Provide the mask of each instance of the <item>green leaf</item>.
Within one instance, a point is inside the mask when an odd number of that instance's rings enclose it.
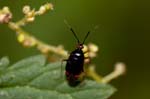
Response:
[[[5,71],[6,67],[7,68],[9,64],[9,59],[6,57],[2,57],[4,58],[0,59],[0,72]]]
[[[41,55],[37,55],[20,61],[13,65],[8,65],[9,61],[6,57],[1,59],[0,61],[0,70],[4,72],[0,72],[0,99],[106,99],[112,95],[116,90],[115,88],[110,85],[106,84],[101,84],[91,80],[86,80],[84,81],[82,87],[81,85],[74,88],[70,87],[67,83],[65,79],[64,74],[61,78],[60,70],[61,62],[60,62],[45,64],[46,60],[46,58],[45,57]]]

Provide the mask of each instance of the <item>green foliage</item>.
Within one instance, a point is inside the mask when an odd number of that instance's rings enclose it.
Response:
[[[46,60],[44,56],[40,55],[39,55],[24,59],[18,62],[13,65],[9,65],[9,60],[5,57],[0,60],[0,99],[106,99],[115,92],[115,88],[107,84],[100,84],[95,82],[95,81],[90,80],[86,80],[84,81],[85,85],[79,86],[75,88],[70,87],[66,82],[66,80],[60,76],[60,67],[61,63],[59,62],[54,63],[46,64],[45,63]]]

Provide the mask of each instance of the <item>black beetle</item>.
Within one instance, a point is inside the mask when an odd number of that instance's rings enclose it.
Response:
[[[72,87],[75,87],[79,85],[84,79],[85,75],[84,70],[84,66],[83,68],[84,64],[84,59],[89,57],[84,57],[84,53],[87,53],[82,51],[84,50],[81,50],[85,47],[83,45],[90,32],[90,31],[87,33],[82,43],[80,42],[73,29],[66,23],[69,27],[73,34],[77,40],[78,42],[77,46],[75,50],[71,52],[69,58],[66,60],[64,61],[68,62],[66,64],[66,69],[65,67],[66,72],[65,73],[68,84]]]

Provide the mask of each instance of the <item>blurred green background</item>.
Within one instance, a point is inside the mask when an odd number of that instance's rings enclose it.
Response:
[[[150,57],[149,59],[150,53],[150,1],[148,0],[136,1],[138,0],[114,0],[110,1],[106,0],[0,0],[0,9],[4,6],[9,6],[13,14],[13,21],[16,21],[23,17],[22,10],[23,5],[30,5],[34,8],[38,9],[40,6],[46,2],[52,2],[54,5],[54,10],[42,16],[36,18],[36,21],[24,27],[27,31],[41,40],[49,44],[57,45],[62,44],[67,50],[72,51],[75,47],[76,41],[71,33],[67,27],[64,23],[64,18],[68,21],[77,33],[80,39],[83,39],[84,35],[95,26],[99,24],[99,28],[94,32],[92,32],[86,42],[86,43],[91,42],[95,43],[99,46],[100,50],[97,57],[92,61],[97,65],[97,69],[100,74],[105,75],[113,70],[113,65],[115,62],[122,61],[127,64],[127,74],[111,82],[118,90],[110,99],[150,99]],[[16,40],[16,36],[14,32],[7,27],[7,25],[0,25],[0,57],[5,56],[9,56],[11,63],[13,63],[23,58],[37,54],[40,54],[35,48],[29,49],[23,48]]]

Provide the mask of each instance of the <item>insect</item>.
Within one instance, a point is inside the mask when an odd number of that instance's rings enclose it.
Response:
[[[84,79],[85,75],[84,70],[83,64],[84,66],[84,59],[89,58],[84,56],[85,52],[84,53],[82,49],[85,47],[83,45],[88,36],[90,32],[90,31],[88,32],[84,38],[83,42],[81,43],[78,38],[76,34],[72,28],[68,25],[70,29],[77,41],[77,46],[75,50],[71,52],[69,58],[66,60],[65,60],[67,63],[66,62],[65,73],[68,84],[72,87],[75,87],[79,85]]]

